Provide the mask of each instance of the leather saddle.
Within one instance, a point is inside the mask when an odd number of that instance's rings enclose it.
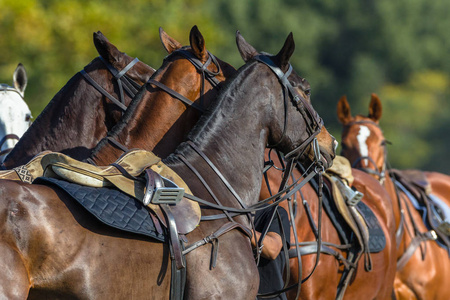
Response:
[[[445,213],[449,210],[445,203],[432,194],[431,184],[428,181],[424,173],[419,170],[402,170],[392,169],[389,174],[406,189],[418,202],[419,207],[415,207],[426,211],[426,219],[429,227],[434,230],[448,248],[450,249],[450,229],[449,216]]]
[[[11,170],[6,170],[0,171],[0,179],[4,179],[20,181],[31,184],[33,180],[43,175],[43,169],[41,163],[42,158],[47,154],[51,153],[51,151],[43,151],[32,158],[27,164],[14,168]]]
[[[339,212],[356,237],[358,241],[361,251],[365,256],[365,262],[366,270],[370,271],[372,268],[372,263],[370,255],[369,239],[370,235],[368,226],[364,217],[361,213],[357,206],[364,195],[358,191],[352,189],[351,186],[354,180],[351,170],[350,162],[344,157],[340,156],[336,156],[332,167],[328,169],[324,175],[329,181],[331,187],[332,199]]]
[[[162,187],[166,183],[171,183],[172,187],[176,186],[178,190],[182,189],[187,193],[192,194],[189,188],[179,176],[165,164],[161,162],[160,158],[151,152],[143,150],[132,150],[122,155],[115,163],[108,166],[96,166],[73,159],[68,156],[61,153],[53,152],[47,154],[42,157],[40,163],[44,171],[42,176],[46,177],[62,179],[85,186],[96,187],[113,187],[131,196],[144,203],[157,215],[159,220],[167,227],[164,214],[159,204],[151,203],[144,201],[156,191],[155,187]],[[176,221],[178,234],[186,234],[193,230],[197,226],[200,221],[201,214],[199,204],[186,198],[181,198],[179,202],[175,205],[170,205],[171,211]]]

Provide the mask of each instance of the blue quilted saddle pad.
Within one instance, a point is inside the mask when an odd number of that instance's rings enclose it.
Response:
[[[362,202],[357,203],[357,208],[363,217],[365,221],[369,231],[369,249],[371,253],[376,253],[381,251],[385,248],[386,244],[386,238],[379,222],[377,218],[371,209],[367,205]]]
[[[165,241],[165,235],[157,232],[156,228],[147,208],[140,202],[134,198],[115,189],[107,188],[97,188],[84,186],[53,178],[39,177],[33,183],[57,187],[63,190],[85,208],[89,212],[106,225],[128,232],[144,235],[160,241]]]

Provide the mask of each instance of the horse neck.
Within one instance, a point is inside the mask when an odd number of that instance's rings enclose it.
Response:
[[[201,114],[198,110],[183,103],[166,92],[152,86],[148,82],[137,97],[143,98],[133,107],[130,107],[124,116],[122,121],[114,127],[109,136],[128,149],[134,148],[138,148],[152,151],[159,156],[163,158],[175,151],[176,147],[184,140],[189,132],[194,126],[198,120]],[[112,143],[103,141],[92,152],[91,158],[97,165],[106,165],[115,161],[124,152]],[[173,87],[179,81],[171,80],[170,76],[164,74],[163,70],[158,70],[152,78],[158,81],[164,76],[164,83],[170,88],[176,89],[188,98],[194,100],[196,99],[200,89],[199,85],[179,87],[181,86]],[[216,96],[217,92],[213,89],[209,90],[205,88],[205,103]],[[193,69],[196,77],[198,72]],[[183,76],[188,76],[188,74],[183,74]]]
[[[188,138],[214,165],[247,206],[255,203],[260,192],[265,148],[268,140],[271,107],[262,101],[263,97],[274,99],[275,95],[262,95],[260,90],[258,94],[254,90],[242,92],[245,97],[235,96],[240,93],[231,88],[215,102],[216,107],[202,117]],[[231,205],[235,207],[239,207],[234,197],[227,189],[219,177],[193,147],[188,143],[182,143],[175,152],[164,161],[178,173],[179,173],[197,196],[207,199],[211,198],[199,180],[179,157],[183,156],[188,163],[193,166],[207,182],[221,200],[223,205]],[[244,77],[244,75],[236,78],[233,82],[238,82],[241,87],[250,86],[256,86],[252,76]],[[247,99],[259,99],[251,102]]]

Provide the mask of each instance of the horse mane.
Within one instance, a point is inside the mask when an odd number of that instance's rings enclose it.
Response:
[[[252,61],[254,62],[247,63],[239,68],[236,73],[231,76],[224,84],[215,101],[213,101],[187,136],[187,140],[190,140],[196,143],[200,148],[202,144],[210,143],[209,142],[211,134],[215,132],[217,127],[221,126],[223,119],[221,118],[217,118],[216,115],[221,111],[221,107],[227,103],[226,99],[233,99],[235,96],[235,91],[240,84],[244,81],[252,70],[250,69],[257,61]],[[175,161],[178,154],[186,155],[190,147],[183,141],[174,152],[164,159],[165,162],[169,163]]]

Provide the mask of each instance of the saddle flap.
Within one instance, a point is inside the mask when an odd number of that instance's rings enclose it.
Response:
[[[108,166],[101,167],[78,161],[60,153],[50,153],[42,158],[42,165],[44,169],[44,177],[62,178],[70,182],[92,187],[109,187],[113,186],[125,193],[143,202],[146,194],[146,185],[147,181],[144,174],[146,169],[150,168],[157,173],[173,182],[187,193],[191,194],[191,191],[181,178],[171,169],[161,162],[160,158],[151,152],[143,150],[131,150],[123,155],[114,163]],[[178,232],[181,234],[186,234],[193,230],[199,224],[201,215],[200,207],[197,203],[185,198],[180,198],[180,200],[176,205],[170,206],[177,223]],[[146,206],[153,210],[162,221],[165,219],[159,205],[150,203]],[[127,172],[127,176],[123,174]]]
[[[349,186],[351,187],[353,183],[354,179],[352,173],[351,165],[348,159],[342,156],[336,155],[336,156],[333,161],[333,165],[329,168],[327,169],[327,173],[331,173],[337,176],[346,181]]]

